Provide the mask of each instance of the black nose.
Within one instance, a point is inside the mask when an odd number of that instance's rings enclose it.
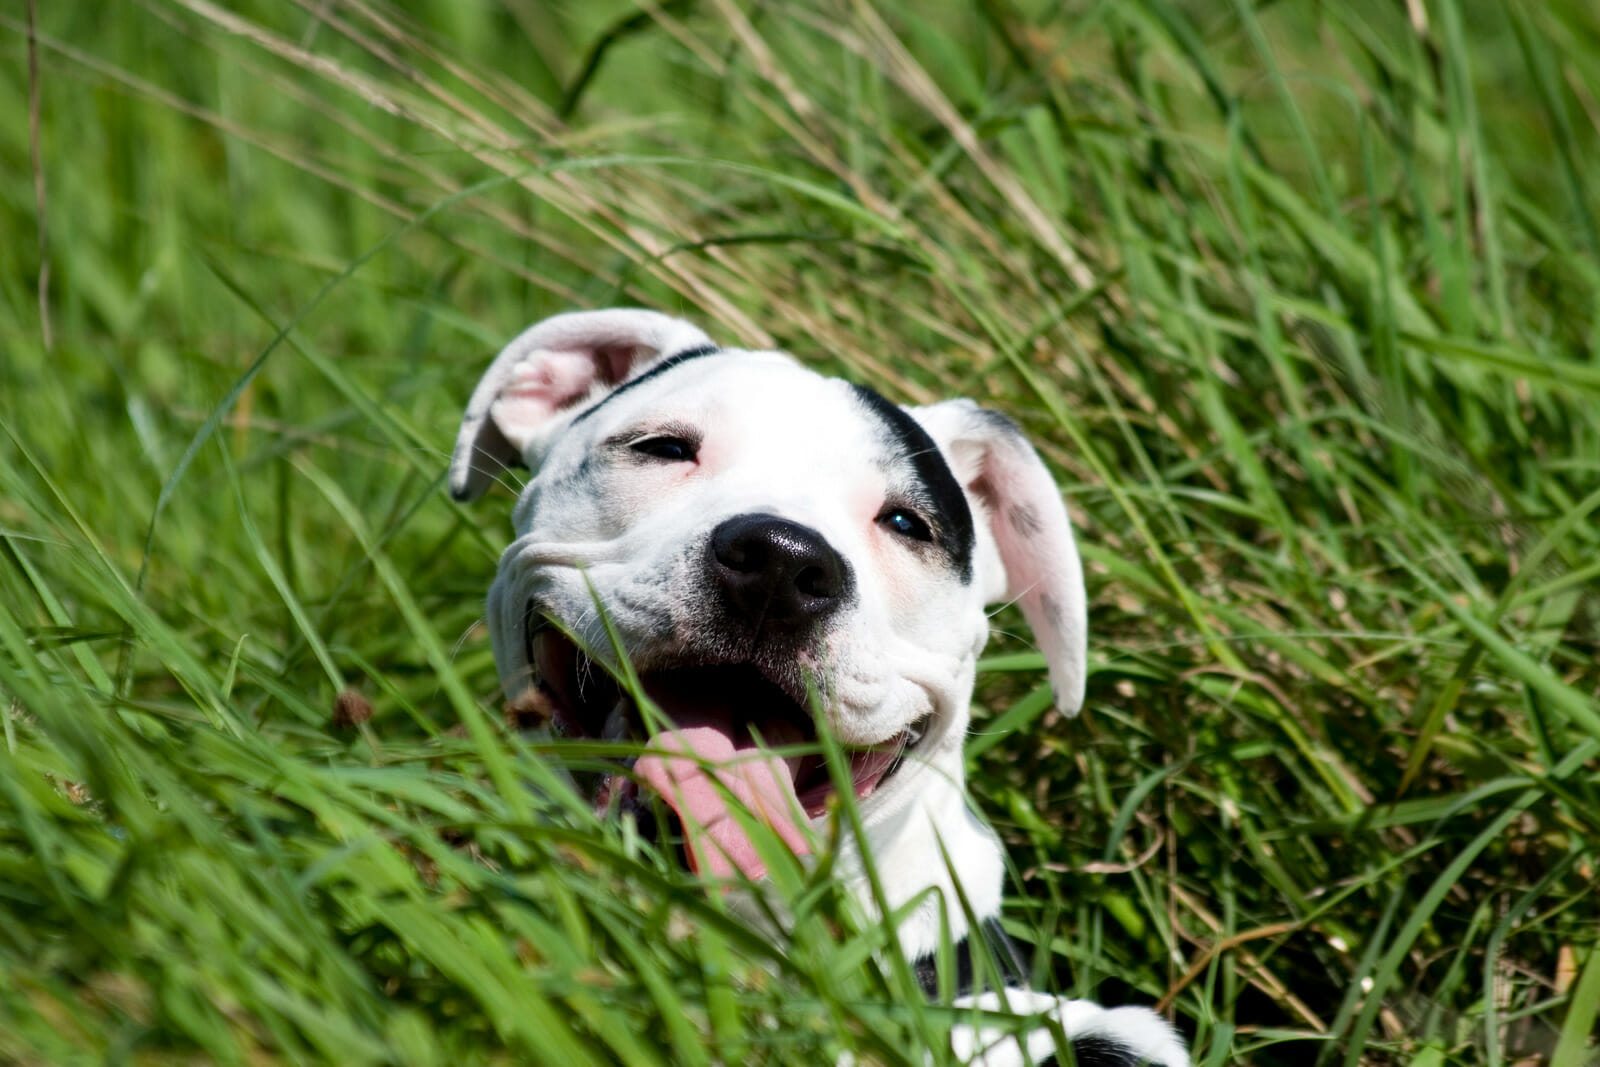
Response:
[[[833,612],[841,604],[850,586],[850,572],[846,563],[818,532],[802,525],[764,514],[747,514],[725,520],[711,533],[709,566],[730,610],[744,621],[759,627],[792,628],[817,622]]]

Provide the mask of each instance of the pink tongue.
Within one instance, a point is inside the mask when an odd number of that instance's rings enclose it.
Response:
[[[793,784],[791,768],[782,757],[763,753],[745,729],[735,730],[742,717],[728,702],[715,698],[709,706],[702,691],[691,704],[681,686],[652,680],[646,689],[677,726],[657,734],[635,765],[635,774],[674,808],[682,823],[695,870],[725,878],[737,870],[752,880],[764,876],[766,867],[727,799],[732,796],[797,855],[809,853],[809,835]],[[803,740],[797,728],[773,719],[762,726],[762,743],[769,748],[792,744]]]

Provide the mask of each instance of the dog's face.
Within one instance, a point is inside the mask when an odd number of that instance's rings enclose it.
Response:
[[[835,736],[846,746],[879,746],[918,723],[950,722],[963,681],[986,637],[970,506],[926,434],[908,415],[838,380],[825,379],[776,354],[710,353],[591,406],[551,443],[516,512],[519,538],[507,555],[491,599],[498,633],[515,635],[526,605],[559,622],[587,649],[607,649],[608,639],[595,600],[603,604],[637,670],[647,676],[675,667],[747,665],[795,701],[805,701],[808,678],[821,688]],[[509,683],[528,677],[520,641],[499,649]]]
[[[806,849],[805,821],[820,814],[833,787],[818,757],[780,759],[748,751],[815,738],[814,706],[846,753],[867,832],[895,832],[920,797],[961,790],[961,755],[976,659],[987,638],[986,603],[1018,599],[1047,655],[1059,707],[1075,712],[1083,685],[1084,605],[1080,570],[1061,499],[1035,454],[1010,423],[963,400],[906,411],[864,388],[814,374],[784,354],[720,350],[689,324],[644,310],[561,315],[532,328],[504,350],[472,398],[451,469],[456,496],[475,497],[503,465],[524,464],[533,472],[513,513],[517,537],[503,555],[487,604],[497,663],[508,698],[529,700],[567,734],[644,740],[636,710],[594,660],[612,661],[620,643],[646,691],[678,728],[653,740],[633,771],[683,816],[698,863],[716,873],[761,874],[762,864],[722,800],[732,792],[798,852]]]

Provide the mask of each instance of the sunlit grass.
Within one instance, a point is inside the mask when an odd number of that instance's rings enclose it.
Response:
[[[574,307],[634,303],[689,316],[727,344],[776,345],[910,402],[970,394],[1019,418],[1061,478],[1089,571],[1093,638],[1087,713],[1069,723],[1052,714],[1021,618],[1002,612],[974,712],[973,792],[1012,847],[1010,930],[1035,947],[1038,984],[1111,1002],[1162,1003],[1206,1063],[1587,1064],[1600,1007],[1600,915],[1592,898],[1600,830],[1600,361],[1600,21],[1584,3],[1120,4],[703,3],[410,5],[146,2],[39,4],[36,84],[30,84],[25,12],[0,14],[0,712],[0,1058],[40,1063],[135,1059],[598,1063],[833,1062],[842,1050],[907,1064],[949,1018],[919,1003],[882,930],[842,913],[824,878],[790,880],[794,939],[773,944],[624,826],[596,823],[554,770],[597,754],[536,744],[506,730],[480,612],[516,486],[461,509],[440,488],[459,410],[495,348],[535,318]],[[335,699],[364,694],[371,720],[337,726]],[[47,349],[39,299],[41,206],[50,275]]]

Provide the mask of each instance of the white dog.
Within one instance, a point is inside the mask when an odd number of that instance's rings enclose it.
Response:
[[[639,783],[660,796],[682,821],[691,863],[709,875],[766,873],[748,830],[750,815],[729,810],[732,796],[798,854],[807,853],[834,785],[819,756],[780,758],[767,749],[817,739],[810,707],[824,708],[829,731],[846,752],[868,847],[893,910],[920,896],[923,902],[898,928],[901,948],[927,984],[946,921],[970,983],[969,937],[1001,938],[1002,845],[966,804],[962,753],[977,658],[988,638],[987,604],[1018,602],[1045,656],[1058,709],[1077,713],[1085,684],[1086,607],[1081,568],[1062,499],[1035,452],[1010,421],[965,399],[903,410],[869,389],[817,375],[783,353],[722,350],[694,325],[652,311],[620,309],[559,315],[528,329],[500,353],[472,395],[455,449],[449,483],[457,499],[474,499],[508,466],[533,471],[513,514],[517,538],[504,553],[487,604],[495,657],[508,699],[539,710],[564,735],[644,740],[636,707],[591,657],[611,661],[610,623],[645,691],[670,719],[627,775],[603,780],[601,802],[637,806]],[[1016,988],[962,997],[967,1006],[1051,1015],[1072,1043],[1077,1065],[1188,1064],[1187,1054],[1165,1022],[1144,1008],[1109,1009]],[[1019,1042],[958,1027],[957,1052],[979,1064],[1050,1063],[1057,1051],[1048,1025]],[[846,848],[837,867],[866,912],[874,911],[858,852]],[[970,931],[952,881],[957,880],[982,929]]]

